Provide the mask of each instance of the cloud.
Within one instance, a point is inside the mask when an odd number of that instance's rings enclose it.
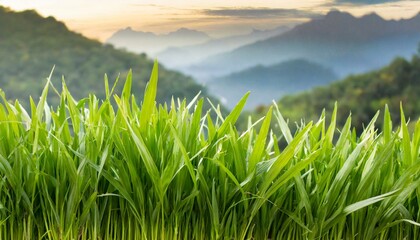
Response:
[[[335,3],[347,3],[357,5],[370,5],[381,4],[395,2],[400,2],[403,0],[334,0]]]
[[[314,12],[303,10],[294,9],[272,8],[221,8],[217,9],[208,9],[200,10],[201,13],[210,16],[226,17],[245,18],[249,19],[256,18],[311,18],[318,17],[321,15]]]

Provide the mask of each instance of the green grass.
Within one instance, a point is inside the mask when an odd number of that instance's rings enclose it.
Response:
[[[132,77],[128,75],[122,94],[117,96],[105,80],[106,100],[100,101],[93,95],[79,101],[74,100],[63,83],[60,104],[55,110],[47,105],[48,90],[56,91],[48,81],[39,102],[31,101],[31,109],[26,111],[18,102],[10,104],[2,93],[3,102],[0,106],[0,239],[416,239],[420,238],[420,176],[419,146],[420,142],[420,121],[415,126],[415,131],[411,134],[401,111],[402,121],[401,126],[393,126],[386,108],[383,129],[375,129],[376,116],[358,137],[351,126],[350,116],[344,127],[338,130],[335,125],[336,109],[327,127],[324,112],[318,121],[301,125],[296,133],[292,133],[275,105],[258,124],[250,122],[246,132],[237,132],[235,125],[246,100],[247,94],[227,117],[222,115],[216,106],[213,110],[219,117],[215,119],[202,109],[204,100],[197,98],[191,102],[175,100],[169,105],[155,105],[158,71],[156,63],[141,105],[131,94]],[[280,149],[278,143],[280,139],[288,142],[287,147]],[[271,127],[272,117],[278,123]]]

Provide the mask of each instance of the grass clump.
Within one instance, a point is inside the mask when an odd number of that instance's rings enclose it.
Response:
[[[337,132],[335,124],[336,109],[327,127],[324,112],[318,121],[304,125],[293,135],[276,107],[270,109],[258,129],[250,122],[247,131],[240,133],[235,128],[235,124],[245,103],[247,94],[225,119],[216,107],[217,120],[202,108],[204,100],[196,98],[190,103],[178,100],[168,106],[155,104],[158,73],[156,64],[141,105],[131,94],[131,73],[127,78],[121,97],[114,94],[105,80],[106,100],[100,101],[93,95],[79,101],[74,100],[64,83],[59,107],[53,109],[47,105],[46,97],[51,86],[47,84],[38,103],[31,102],[30,114],[17,103],[11,105],[2,93],[3,102],[0,106],[0,239],[416,239],[420,237],[419,225],[420,163],[419,159],[420,123],[416,124],[414,134],[409,134],[403,112],[401,127],[392,127],[389,111],[385,109],[384,127],[380,130],[375,128],[376,116],[359,137],[355,135],[349,117],[344,127]],[[281,138],[288,142],[287,147],[280,149],[277,142]],[[272,118],[276,118],[277,126],[270,126]]]

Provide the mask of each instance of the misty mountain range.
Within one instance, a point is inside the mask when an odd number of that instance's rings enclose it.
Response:
[[[158,35],[150,32],[135,31],[130,27],[115,32],[106,42],[112,44],[118,48],[122,48],[137,53],[145,53],[152,57],[157,57],[159,61],[169,67],[176,68],[182,68],[201,61],[211,56],[230,51],[245,45],[249,44],[278,35],[291,29],[286,26],[282,26],[268,30],[261,30],[255,29],[247,34],[237,35],[219,38],[212,38],[205,33],[198,31],[185,28],[182,28],[170,33]],[[179,60],[182,55],[182,61]]]
[[[182,68],[201,61],[213,55],[231,51],[239,47],[272,37],[291,29],[288,27],[282,26],[269,30],[259,30],[255,29],[251,32],[247,34],[231,36],[217,39],[212,39],[204,43],[180,47],[171,47],[155,55],[160,61],[168,67],[177,68]],[[178,60],[182,55],[182,61]]]
[[[410,56],[416,51],[420,36],[420,14],[409,19],[393,20],[386,20],[374,13],[357,18],[348,13],[333,10],[329,12],[325,17],[313,20],[295,27],[289,31],[271,38],[247,45],[226,53],[218,54],[190,67],[186,72],[197,77],[210,74],[214,76],[221,76],[260,64],[269,65],[292,59],[302,58],[322,64],[331,68],[341,77],[354,73],[362,72],[381,67],[397,56]]]
[[[234,105],[236,100],[248,91],[252,91],[248,107],[254,107],[260,104],[266,104],[284,95],[306,90],[311,87],[323,85],[351,74],[356,74],[377,69],[387,64],[396,57],[410,57],[416,52],[420,39],[420,13],[408,19],[392,20],[387,20],[374,13],[359,17],[355,17],[348,13],[332,10],[325,15],[296,26],[291,29],[283,28],[277,28],[270,31],[255,31],[249,34],[220,39],[200,38],[204,42],[191,44],[189,31],[183,30],[186,35],[184,39],[185,45],[176,47],[173,43],[164,45],[165,49],[154,53],[163,64],[193,76],[198,81],[208,86],[211,93],[218,96],[225,101],[228,106]],[[116,33],[113,37],[115,41],[120,34]],[[128,44],[124,46],[128,49],[134,51]],[[195,31],[197,35],[206,36]]]
[[[170,47],[179,47],[203,43],[211,39],[206,33],[198,31],[185,28],[181,28],[173,32],[166,34],[157,35],[157,34],[150,32],[135,31],[131,27],[127,27],[116,32],[105,42],[112,44],[118,48],[124,48],[135,53],[146,53],[152,56],[159,52],[164,50]]]

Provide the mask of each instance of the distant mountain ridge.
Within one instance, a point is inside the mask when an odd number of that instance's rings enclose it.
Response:
[[[198,31],[185,28],[181,28],[173,32],[158,35],[152,32],[134,31],[131,27],[127,27],[127,28],[119,30],[112,35],[106,42],[112,44],[118,48],[124,48],[130,51],[137,53],[146,53],[150,55],[153,55],[169,47],[180,47],[194,44],[198,44],[203,43],[211,39],[206,33]]]
[[[314,61],[330,67],[342,77],[348,74],[362,72],[383,66],[397,56],[410,56],[414,53],[420,38],[420,14],[409,19],[393,20],[386,20],[374,13],[359,17],[355,17],[348,13],[337,11],[331,11],[322,18],[318,18],[296,26],[291,30],[277,36],[238,48],[230,52],[211,57],[189,68],[188,73],[197,76],[206,73],[211,73],[217,76],[224,75],[260,64],[267,65],[298,58]]]
[[[278,35],[290,29],[290,27],[282,26],[268,30],[259,30],[255,29],[251,32],[247,34],[237,35],[215,39],[212,39],[204,43],[179,47],[171,47],[163,51],[156,54],[157,58],[166,65],[173,68],[182,68],[205,59],[206,58],[214,55],[233,50],[239,47]],[[183,60],[179,61],[179,56],[182,56]]]
[[[306,90],[318,86],[326,85],[337,79],[337,75],[330,69],[315,63],[301,59],[296,59],[269,66],[264,66],[260,65],[216,79],[207,83],[210,92],[224,100],[224,104],[229,107],[234,107],[236,103],[246,92],[251,91],[251,95],[248,99],[246,109],[252,109],[260,105],[267,104],[282,96]]]
[[[352,42],[363,42],[372,40],[374,41],[380,38],[391,36],[398,34],[403,34],[418,33],[420,26],[420,13],[410,19],[392,20],[386,20],[377,14],[373,12],[358,18],[348,13],[335,10],[327,13],[324,18],[314,20],[305,24],[299,25],[290,31],[284,34],[284,37],[289,37],[293,38],[296,36],[303,37],[307,39],[322,41],[343,42],[349,41]],[[274,37],[272,41],[277,40]]]

